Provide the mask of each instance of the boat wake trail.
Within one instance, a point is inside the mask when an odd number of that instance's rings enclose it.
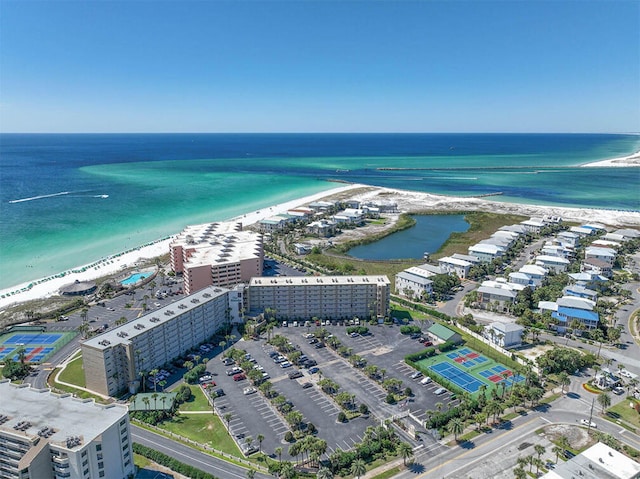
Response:
[[[41,199],[60,196],[67,195],[71,193],[72,192],[64,191],[66,192],[53,193],[55,194],[41,195],[32,197],[13,200],[10,200],[9,203],[17,203],[36,200]]]
[[[10,199],[9,203],[18,203],[36,200],[54,197],[71,195],[74,192],[65,191],[61,192],[52,194],[42,195],[26,198],[11,200]],[[105,194],[99,195],[73,195],[70,197],[80,197],[85,196],[83,197],[106,198],[110,196]]]

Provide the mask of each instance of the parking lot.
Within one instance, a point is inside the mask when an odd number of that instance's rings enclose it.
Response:
[[[354,367],[330,348],[315,349],[314,345],[309,345],[302,335],[307,332],[307,328],[299,327],[278,328],[277,333],[287,337],[295,344],[299,345],[302,352],[311,358],[316,359],[323,375],[337,382],[342,388],[356,394],[359,402],[364,402],[377,417],[386,418],[409,410],[413,416],[419,419],[422,425],[427,418],[426,410],[447,409],[449,403],[456,405],[459,400],[453,398],[449,390],[439,395],[433,393],[441,387],[433,381],[425,385],[420,384],[422,377],[414,378],[410,377],[417,371],[404,362],[404,357],[409,354],[420,351],[425,347],[418,341],[400,333],[397,325],[389,326],[385,325],[369,326],[370,335],[352,337],[346,334],[346,326],[323,326],[338,338],[343,345],[353,349],[353,353],[362,356],[371,364],[385,370],[385,378],[395,378],[403,381],[403,388],[408,387],[412,388],[413,396],[407,400],[395,405],[390,405],[385,402],[387,392],[375,381],[366,376],[362,370]]]

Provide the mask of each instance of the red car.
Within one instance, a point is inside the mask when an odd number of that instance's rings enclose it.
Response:
[[[431,346],[434,344],[430,341],[425,341],[423,342],[424,346]]]
[[[241,373],[234,375],[233,378],[234,381],[240,381],[246,379],[246,375],[242,373]]]

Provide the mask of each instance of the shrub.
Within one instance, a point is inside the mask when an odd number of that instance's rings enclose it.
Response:
[[[364,415],[369,413],[369,409],[367,405],[363,403],[361,403],[359,407],[359,412]]]
[[[347,418],[346,414],[342,411],[340,411],[337,417],[338,422],[344,422],[348,419]]]
[[[165,454],[137,443],[133,443],[133,450],[135,453],[145,457],[155,462],[189,478],[198,479],[217,479],[215,476],[192,466],[181,462]]]
[[[395,396],[391,393],[390,393],[386,396],[385,401],[389,404],[394,404],[396,401]]]
[[[404,394],[409,397],[413,396],[413,393],[411,388],[410,387],[406,387],[404,391]]]
[[[288,442],[292,442],[294,440],[294,436],[292,432],[290,431],[288,431],[285,433],[284,440]]]
[[[419,326],[413,325],[404,325],[400,327],[400,330],[401,334],[407,335],[412,334],[420,334],[421,330]]]
[[[317,429],[313,423],[308,423],[307,428],[308,433],[311,434],[315,434],[317,431]]]
[[[446,352],[456,348],[457,346],[455,343],[448,341],[439,346],[440,353],[441,352]]]

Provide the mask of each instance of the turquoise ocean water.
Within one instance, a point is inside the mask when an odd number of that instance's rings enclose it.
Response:
[[[493,200],[512,202],[632,210],[640,210],[640,168],[577,168],[582,163],[632,154],[640,149],[639,135],[620,135],[358,134],[327,134],[215,135],[211,134],[47,135],[1,134],[0,139],[0,269],[0,289],[63,271],[180,231],[185,225],[227,219],[244,213],[339,186],[328,179],[453,195],[477,195],[500,192]]]

